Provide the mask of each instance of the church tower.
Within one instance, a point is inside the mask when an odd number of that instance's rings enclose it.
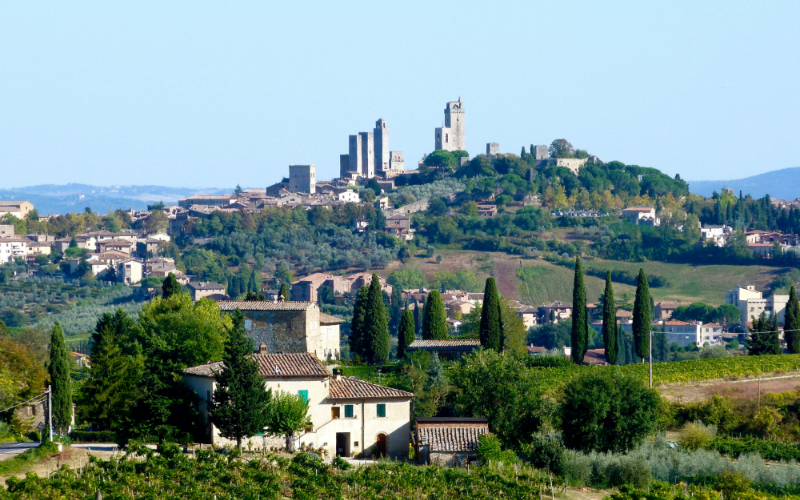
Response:
[[[465,112],[460,97],[458,101],[448,102],[444,111],[445,117],[445,126],[435,128],[435,149],[452,151],[461,150],[466,150],[465,141]]]

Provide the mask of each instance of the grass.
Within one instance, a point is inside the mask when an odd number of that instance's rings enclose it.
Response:
[[[38,463],[48,458],[57,452],[57,445],[51,442],[46,442],[38,447],[29,449],[17,456],[0,462],[0,475],[9,475],[17,473],[33,467]]]

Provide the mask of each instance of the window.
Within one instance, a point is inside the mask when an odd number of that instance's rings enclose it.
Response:
[[[354,414],[353,405],[345,405],[345,418],[353,418]]]
[[[250,331],[252,326],[251,320],[247,319],[245,321],[245,329],[248,331]]]
[[[386,405],[384,404],[377,404],[377,416],[380,417],[386,417]]]
[[[301,390],[297,392],[303,400],[304,402],[308,403],[309,399],[308,392],[308,390]]]
[[[332,419],[339,419],[340,417],[340,408],[338,407],[332,407],[331,412],[332,410]]]

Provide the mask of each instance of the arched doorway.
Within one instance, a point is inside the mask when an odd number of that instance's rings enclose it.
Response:
[[[387,456],[387,435],[382,433],[378,435],[376,444],[378,456]]]

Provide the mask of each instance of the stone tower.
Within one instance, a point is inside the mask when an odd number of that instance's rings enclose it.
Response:
[[[359,135],[349,135],[349,153],[348,157],[349,165],[349,171],[354,172],[361,172],[362,156],[362,137]]]
[[[389,132],[386,125],[386,121],[382,119],[377,119],[374,131],[375,168],[379,171],[384,171],[389,169],[390,163]]]
[[[314,194],[316,181],[315,174],[315,167],[314,163],[309,165],[289,165],[290,173],[289,191],[294,192],[298,192]]]
[[[359,173],[366,178],[372,178],[375,174],[375,162],[374,139],[374,132],[359,132],[359,134],[361,145],[361,163]]]
[[[452,151],[461,150],[466,150],[465,141],[465,112],[460,97],[458,101],[448,102],[444,111],[445,117],[445,126],[435,128],[435,149]]]

